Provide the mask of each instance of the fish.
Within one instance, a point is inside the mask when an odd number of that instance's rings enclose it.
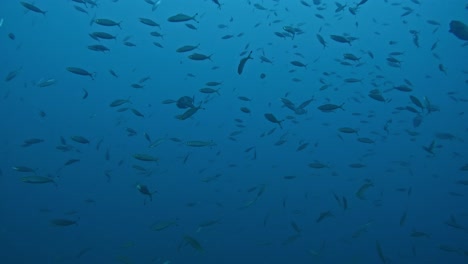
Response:
[[[116,39],[116,36],[110,34],[105,32],[92,32],[91,34],[90,32],[90,37],[94,39],[99,41],[99,39],[104,39],[108,40],[112,39]]]
[[[10,72],[9,72],[5,78],[5,82],[8,82],[12,80],[17,77],[18,73],[22,70],[22,67],[21,67],[17,69]]]
[[[180,120],[185,120],[189,118],[195,114],[198,110],[202,109],[201,104],[197,107],[194,107],[190,108],[187,110],[182,114],[175,117],[176,118]]]
[[[206,82],[205,85],[208,86],[218,86],[222,84],[222,82],[210,81],[211,82]]]
[[[99,45],[89,45],[88,48],[89,50],[103,52],[109,51],[111,50],[107,47],[103,45],[97,44]]]
[[[311,168],[315,169],[319,169],[328,168],[329,166],[321,162],[315,161],[317,162],[310,163],[307,165]]]
[[[66,226],[77,225],[77,221],[79,220],[73,220],[61,218],[56,218],[58,219],[54,219],[50,220],[50,223],[55,226],[66,227]]]
[[[468,41],[468,26],[462,22],[457,20],[452,20],[449,25],[450,27],[449,32],[456,36],[459,39],[463,40]]]
[[[238,66],[237,71],[239,75],[241,75],[244,69],[246,62],[250,59],[254,59],[250,56],[252,55],[252,51],[251,50],[248,56],[241,59]]]
[[[218,9],[221,9],[222,4],[220,4],[219,0],[212,0],[213,3],[217,5]]]
[[[82,97],[82,99],[86,99],[88,96],[89,95],[87,90],[83,88],[82,89],[84,93]]]
[[[153,156],[148,154],[133,154],[132,157],[136,159],[141,161],[152,162],[158,162],[159,158]]]
[[[118,26],[121,30],[121,25],[119,25],[123,22],[116,22],[110,19],[102,18],[97,18],[99,19],[94,19],[93,22],[100,25],[105,26]]]
[[[348,127],[340,127],[338,130],[339,132],[351,134],[358,134],[358,131],[355,129]]]
[[[316,34],[316,36],[318,40],[323,47],[323,48],[327,47],[327,44],[323,37],[319,34]]]
[[[144,115],[140,112],[137,110],[133,108],[129,109],[131,110],[133,114],[139,117],[144,117]]]
[[[238,96],[238,99],[244,101],[251,101],[251,99],[245,96]]]
[[[93,81],[95,73],[91,73],[84,69],[77,67],[67,67],[66,70],[72,73],[79,75],[86,76],[90,76]]]
[[[108,105],[111,107],[115,107],[120,106],[127,103],[132,103],[128,100],[130,99],[117,99],[113,101]]]
[[[21,146],[24,147],[28,147],[34,144],[36,144],[44,142],[44,140],[42,139],[36,138],[33,138],[25,140]]]
[[[204,252],[204,249],[198,241],[194,238],[190,236],[186,235],[183,238],[186,243],[187,243],[193,248],[197,251],[200,252]]]
[[[36,173],[36,169],[34,169],[24,166],[13,166],[12,169],[18,172],[30,173],[33,172],[31,173]]]
[[[43,88],[46,87],[53,85],[56,83],[56,79],[50,78],[48,79],[42,79],[36,83],[36,86]]]
[[[84,144],[88,144],[91,142],[88,139],[82,136],[71,136],[70,139],[78,143]]]
[[[369,188],[374,186],[372,182],[368,182],[366,183],[365,183],[360,187],[356,193],[356,197],[362,200],[366,200],[365,193]]]
[[[194,141],[189,141],[185,142],[186,147],[187,146],[194,147],[210,147],[218,145],[213,141],[202,141],[196,140]]]
[[[71,159],[69,160],[63,164],[66,166],[67,166],[80,161],[79,159]]]
[[[380,244],[379,241],[376,241],[376,249],[380,259],[382,263],[387,264],[385,263],[390,263],[387,257],[384,255]]]
[[[293,221],[291,221],[291,225],[294,230],[298,233],[302,233],[300,232],[302,231],[297,224]]]
[[[196,21],[196,17],[198,14],[197,12],[195,15],[191,16],[184,14],[180,13],[175,15],[174,15],[168,18],[167,20],[170,22],[184,22],[188,21],[193,20],[198,23],[197,19]]]
[[[198,30],[198,29],[195,25],[188,23],[184,24],[189,28],[193,30]]]
[[[399,223],[401,228],[404,224],[405,224],[407,216],[407,211],[405,210],[401,216],[400,218],[400,222]]]
[[[324,211],[326,212],[322,212],[316,220],[316,223],[320,223],[323,220],[328,217],[332,217],[334,216],[331,211]]]
[[[159,27],[160,29],[160,25],[151,19],[147,18],[139,18],[139,21],[143,24],[154,27]]]
[[[325,104],[318,107],[316,108],[323,112],[333,112],[335,110],[340,109],[344,110],[343,107],[344,103],[340,104],[342,105],[329,104]]]
[[[371,144],[375,143],[375,141],[369,138],[365,137],[359,137],[361,138],[357,138],[357,142],[358,141],[362,143]]]
[[[200,44],[196,45],[185,45],[180,47],[176,49],[176,52],[181,53],[188,52],[194,50],[198,48]]]
[[[435,146],[435,140],[433,140],[430,144],[429,146],[422,146],[422,147],[424,150],[432,155],[435,155],[433,151],[433,150]]]
[[[75,10],[76,10],[83,13],[88,14],[89,14],[87,10],[79,6],[75,5],[74,6]]]
[[[420,100],[416,97],[412,95],[409,96],[409,97],[412,103],[414,104],[423,110],[424,108],[424,107]]]
[[[42,14],[45,16],[47,12],[47,11],[42,10],[36,6],[30,3],[26,2],[20,1],[20,4],[27,9],[34,12]]]
[[[151,202],[152,200],[152,195],[158,191],[150,192],[147,186],[145,185],[139,184],[138,183],[136,187],[138,191],[144,195],[148,196],[150,199]],[[146,204],[146,199],[145,202]]]
[[[53,179],[49,177],[40,176],[34,175],[36,176],[30,176],[22,177],[20,180],[25,183],[35,184],[39,184],[52,183],[56,185],[56,183]]]
[[[211,56],[214,54],[208,55],[197,53],[193,53],[187,57],[189,58],[189,59],[197,61],[208,60],[212,61],[211,60]]]
[[[429,238],[431,237],[431,235],[425,232],[419,231],[417,231],[413,229],[410,235],[412,237],[418,238],[422,237]]]
[[[217,93],[219,95],[220,95],[219,90],[221,88],[215,89],[207,87],[206,88],[202,88],[198,90],[202,93],[210,94],[215,93]]]
[[[341,43],[348,43],[351,47],[352,43],[351,45],[351,40],[347,37],[346,37],[339,35],[330,35],[330,38],[335,41]]]
[[[199,224],[198,223],[198,228],[197,232],[201,231],[202,228],[210,227],[211,226],[221,223],[221,220],[219,219],[212,219],[214,220],[209,220],[202,222]]]
[[[285,120],[279,120],[271,113],[265,113],[264,116],[267,120],[273,123],[277,123],[280,127],[281,129],[283,128],[281,123]]]
[[[151,226],[151,229],[155,231],[161,231],[168,228],[172,226],[174,226],[178,224],[176,220],[172,220],[168,221],[161,221],[156,223]]]
[[[290,63],[295,66],[298,67],[308,68],[307,67],[307,65],[299,61],[291,61]]]

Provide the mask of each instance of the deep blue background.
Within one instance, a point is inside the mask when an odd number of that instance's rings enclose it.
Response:
[[[385,1],[372,0],[363,5],[355,17],[347,9],[336,14],[334,1],[318,6],[307,7],[299,1],[224,1],[220,10],[212,1],[163,0],[155,12],[144,0],[100,0],[95,8],[70,1],[41,0],[33,3],[48,13],[44,16],[27,10],[17,1],[1,1],[0,18],[4,19],[0,32],[0,123],[0,258],[3,263],[187,263],[381,263],[375,244],[380,244],[386,259],[394,263],[467,263],[468,225],[467,186],[455,182],[468,179],[468,172],[459,169],[467,163],[467,44],[448,32],[450,20],[467,21],[466,1]],[[191,118],[183,121],[173,117],[184,112],[173,104],[160,104],[165,99],[176,99],[185,95],[194,96],[196,104],[204,100],[203,108]],[[409,95],[430,100],[440,111],[422,115],[424,120],[418,128],[413,126],[414,113],[396,108],[412,106]],[[33,185],[21,182],[20,178],[31,175],[12,170],[15,165],[36,168],[38,175],[55,177],[57,184]],[[87,45],[99,44],[87,35],[96,30],[117,35],[117,40],[100,41],[111,51],[103,53],[88,50]],[[199,45],[195,52],[212,55],[212,61],[193,61],[174,51],[182,45]],[[296,115],[279,101],[284,95],[297,104],[314,97],[305,115]],[[198,14],[195,31],[180,23],[167,22],[167,18],[178,13]],[[130,98],[131,104],[125,105],[144,113],[144,118],[108,106],[113,100]],[[273,33],[300,23],[304,34],[282,40]],[[198,91],[208,81],[222,82],[219,95],[206,95]],[[122,29],[89,24],[94,16],[122,22]],[[240,52],[253,50],[253,60],[248,61],[242,75],[237,74]],[[344,53],[352,53],[362,58],[360,67],[340,65]],[[347,34],[359,38],[350,45],[330,40],[330,34]],[[95,80],[65,71],[70,66],[83,68],[96,73]],[[400,68],[390,67],[386,61],[389,52],[402,51]],[[158,163],[146,163],[132,158],[134,153],[147,153],[160,159]],[[215,141],[215,147],[193,148],[183,143],[192,140]],[[151,203],[135,188],[141,183],[156,191]],[[185,243],[184,235],[194,237],[204,247],[204,253],[198,252]],[[49,221],[57,218],[78,220],[77,225],[62,227],[53,226]],[[367,180],[375,184],[366,193],[367,200],[357,199],[356,192]],[[325,103],[346,104],[332,113],[321,112],[316,108]],[[151,230],[153,223],[176,220],[178,224],[161,231]],[[389,102],[378,102],[368,97],[369,90],[378,88]],[[412,83],[413,92],[407,93],[390,89],[404,83],[405,78]],[[140,24],[139,17],[150,18],[161,24],[161,29]],[[283,129],[265,119],[264,113],[272,113],[282,121]],[[60,136],[76,149],[68,152],[59,152]],[[56,85],[40,88],[34,84],[48,78],[57,79]],[[77,144],[69,138],[76,135],[84,136],[92,142],[88,145]],[[23,140],[40,137],[45,142],[22,148]],[[129,87],[145,76],[151,76],[142,90]],[[452,214],[464,229],[456,229],[445,224]],[[344,211],[335,200],[334,194],[347,199],[349,207]],[[144,132],[153,140],[164,139],[160,145],[150,150]],[[150,176],[141,175],[133,167],[134,163],[153,171]],[[339,133],[340,126],[359,129],[359,135]],[[329,210],[335,215],[316,224],[319,214]],[[420,48],[413,44],[410,29],[419,32]],[[422,149],[434,140],[436,145],[433,156]],[[199,230],[199,223],[218,219],[219,223]],[[413,230],[429,233],[431,238],[411,237]],[[452,141],[436,138],[439,132],[454,134]],[[322,169],[309,168],[308,164],[317,161],[328,165]],[[315,37],[319,32],[329,45],[324,49]],[[11,82],[2,80],[15,69],[19,73]],[[298,68],[289,63],[294,60],[305,62],[308,68]],[[128,35],[136,47],[124,46],[122,40]],[[358,137],[372,138],[375,144],[357,142]],[[345,78],[363,79],[361,83],[344,83]],[[273,64],[260,63],[261,54],[271,59]],[[359,170],[348,166],[357,162],[367,165]],[[253,203],[246,207],[263,187],[265,192]],[[152,37],[150,31],[162,32],[164,39]],[[410,15],[402,17],[405,6],[414,9]],[[80,159],[79,163],[63,166],[68,159]],[[128,137],[126,128],[136,129],[137,135]],[[404,225],[400,226],[400,219],[405,210],[408,214]],[[89,15],[76,11],[74,5],[85,8]],[[223,41],[224,34],[243,35]],[[265,6],[269,11],[256,10],[255,3]],[[258,159],[252,159],[254,151],[244,152],[253,145]],[[248,107],[253,112],[247,115],[238,109]],[[308,142],[306,150],[296,151],[299,145]],[[283,146],[274,145],[280,138],[287,139]],[[240,101],[237,96],[248,96],[251,102]],[[237,127],[236,119],[243,119],[244,128]],[[120,76],[116,79],[108,73],[111,68]],[[293,229],[291,221],[301,228],[300,234]],[[427,20],[439,21],[440,26],[430,25]],[[235,131],[243,132],[232,139],[228,137]],[[447,75],[440,71],[439,63],[447,69]],[[82,99],[84,88],[89,92],[88,98]],[[354,7],[357,1],[341,1]],[[419,132],[418,136],[409,136],[408,131]],[[383,127],[391,119],[387,134]],[[159,42],[164,48],[155,47],[154,41]],[[321,92],[323,83],[331,86]],[[431,46],[438,41],[437,47],[431,52]],[[297,176],[290,181],[283,176]],[[352,235],[366,227],[359,236]],[[180,138],[182,143],[169,139]]]

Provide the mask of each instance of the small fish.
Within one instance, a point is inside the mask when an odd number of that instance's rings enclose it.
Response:
[[[77,67],[67,67],[66,70],[72,73],[79,75],[86,76],[90,76],[93,81],[94,79],[94,75],[96,74],[91,73],[84,69]]]
[[[250,59],[254,59],[250,56],[252,55],[252,51],[250,51],[249,55],[246,57],[242,58],[240,62],[239,63],[237,71],[239,75],[241,75],[244,69],[246,62]]]
[[[335,110],[340,109],[344,110],[343,107],[344,103],[340,104],[342,105],[329,104],[325,104],[318,107],[316,108],[323,112],[333,112]]]
[[[207,55],[198,53],[193,53],[187,57],[189,58],[189,59],[197,61],[210,60],[211,62],[211,58],[212,54],[211,55]]]
[[[150,26],[155,27],[159,27],[160,29],[160,25],[154,21],[148,18],[139,18],[139,21],[144,24]]]
[[[70,138],[70,139],[78,143],[84,144],[88,144],[91,142],[88,139],[82,136],[73,136],[71,137]]]
[[[324,211],[326,212],[322,212],[316,220],[316,223],[319,223],[326,218],[335,216],[330,212],[332,211]]]
[[[267,120],[273,123],[277,123],[280,127],[282,130],[282,125],[281,123],[285,120],[279,120],[271,113],[265,113],[264,115]]]
[[[12,169],[18,172],[30,173],[33,172],[31,173],[36,173],[36,170],[25,166],[13,166]]]
[[[35,184],[39,184],[52,183],[56,185],[56,183],[52,178],[41,176],[26,176],[28,177],[23,177],[22,176],[21,181],[25,183]]]
[[[185,45],[180,47],[176,49],[176,52],[181,53],[188,52],[194,50],[198,48],[200,44],[196,45]]]
[[[115,107],[120,106],[127,103],[130,103],[129,99],[117,99],[113,101],[108,105],[111,107]]]
[[[146,185],[138,184],[136,187],[138,191],[144,195],[149,196],[150,200],[151,202],[152,200],[152,195],[158,191],[150,192],[147,186]]]
[[[177,14],[168,18],[167,20],[170,22],[184,22],[188,21],[193,20],[198,23],[197,19],[196,21],[196,17],[198,14],[197,12],[195,15],[191,16],[184,14],[180,13],[178,14]]]
[[[204,250],[200,243],[194,238],[190,236],[186,235],[183,238],[186,243],[187,243],[193,248],[199,252],[204,252]]]
[[[77,225],[77,220],[72,220],[68,219],[58,218],[59,219],[54,219],[50,220],[50,223],[55,226],[59,226],[64,227],[73,225]]]
[[[157,162],[159,160],[158,158],[148,154],[135,154],[131,155],[136,159],[141,161],[152,162]]]
[[[119,26],[117,27],[121,28],[121,22],[116,22],[110,19],[102,18],[98,19],[95,19],[91,21],[93,22],[100,25],[105,26]]]
[[[210,147],[218,145],[215,142],[211,141],[189,141],[185,142],[186,147],[187,146],[194,147]]]
[[[27,9],[31,11],[45,15],[46,15],[47,11],[42,10],[36,6],[30,3],[26,2],[20,1],[20,4]],[[3,19],[2,20],[3,22]]]

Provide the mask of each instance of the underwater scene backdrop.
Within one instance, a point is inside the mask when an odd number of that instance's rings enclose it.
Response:
[[[0,146],[0,263],[397,263],[468,263],[468,69],[468,1],[404,0],[74,0],[59,1],[39,0],[32,2],[10,0],[0,2]]]

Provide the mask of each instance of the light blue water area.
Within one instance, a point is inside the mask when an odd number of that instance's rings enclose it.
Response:
[[[433,263],[468,263],[468,197],[467,107],[468,98],[467,1],[397,0],[349,1],[219,0],[220,7],[212,0],[113,0],[33,1],[1,1],[0,6],[0,173],[0,259],[2,263]],[[168,18],[184,13],[188,21],[170,22]],[[161,25],[156,28],[139,22],[143,17]],[[175,51],[187,44],[198,48],[184,53]],[[116,39],[91,38],[106,32]],[[199,90],[206,87],[217,90],[210,94]],[[194,56],[206,56],[207,60],[193,60]],[[219,86],[208,86],[207,82],[219,82]]]

